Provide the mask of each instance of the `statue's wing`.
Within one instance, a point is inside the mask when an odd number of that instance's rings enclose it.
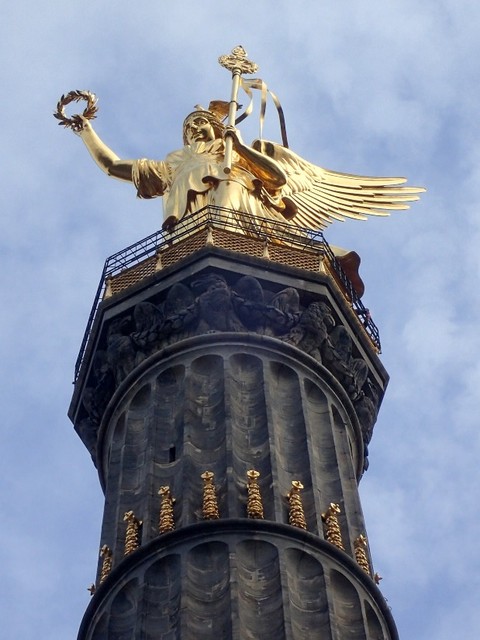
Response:
[[[287,175],[287,183],[282,189],[282,197],[292,199],[298,211],[292,220],[299,226],[322,229],[332,222],[338,220],[342,221],[346,218],[365,220],[368,215],[389,216],[389,211],[409,209],[409,203],[419,199],[419,194],[426,190],[422,188],[401,186],[406,182],[406,178],[360,176],[335,172],[317,166],[308,162],[290,150],[276,143],[257,140],[251,146],[277,161]]]

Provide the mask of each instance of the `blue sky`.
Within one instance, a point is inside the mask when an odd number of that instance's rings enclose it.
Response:
[[[371,175],[405,175],[413,185],[428,187],[420,203],[389,218],[332,225],[326,232],[328,242],[353,249],[361,255],[366,303],[380,329],[383,348],[382,361],[392,377],[370,446],[370,465],[360,488],[375,568],[384,578],[380,586],[391,607],[401,638],[422,640],[478,637],[479,564],[479,390],[480,152],[479,146],[480,78],[480,5],[472,0],[326,0],[315,1],[246,0],[240,6],[212,1],[66,2],[36,3],[26,0],[4,8],[0,31],[2,110],[1,268],[0,363],[1,438],[0,615],[5,640],[74,639],[90,596],[86,589],[95,577],[103,499],[94,468],[66,416],[72,390],[73,367],[105,257],[160,228],[161,202],[136,200],[132,186],[109,179],[94,166],[79,138],[57,126],[51,114],[60,95],[73,89],[90,89],[100,97],[96,129],[121,157],[163,157],[181,144],[181,123],[194,104],[230,97],[229,74],[217,65],[217,57],[241,42],[260,67],[259,74],[282,99],[291,149],[312,162],[338,171]],[[267,136],[279,139],[272,109],[267,115]],[[251,121],[243,130],[247,140],[258,135]]]

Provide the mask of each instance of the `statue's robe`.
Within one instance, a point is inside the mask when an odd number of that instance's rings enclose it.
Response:
[[[195,142],[169,154],[164,161],[141,159],[134,162],[132,176],[138,197],[149,199],[163,195],[164,227],[172,230],[175,224],[186,216],[199,211],[210,205],[223,208],[222,216],[225,226],[252,235],[274,232],[274,225],[264,220],[286,222],[292,215],[281,198],[281,192],[275,193],[267,192],[262,183],[254,174],[247,162],[234,152],[231,171],[228,175],[223,172],[225,148],[223,139],[216,139],[211,142]],[[359,296],[363,295],[364,287],[358,272],[360,260],[358,254],[336,247],[330,246],[341,264]],[[292,223],[291,234],[305,234]],[[248,217],[241,214],[248,213]]]
[[[250,166],[234,151],[231,171],[228,175],[223,172],[225,147],[223,140],[217,139],[211,142],[197,142],[169,154],[164,161],[141,159],[134,162],[133,171],[133,181],[137,189],[137,195],[142,198],[151,198],[163,195],[164,220],[171,225],[179,221],[188,214],[196,212],[209,204],[236,212],[242,212],[262,218],[267,218],[285,221],[285,217],[275,208],[282,210],[285,206],[278,195],[267,193],[261,181],[252,173]],[[237,215],[237,223],[243,223]]]

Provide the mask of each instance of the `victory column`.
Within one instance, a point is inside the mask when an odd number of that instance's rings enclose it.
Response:
[[[363,284],[358,274],[358,254],[329,247],[320,231],[333,221],[405,210],[423,189],[404,186],[405,179],[365,177],[334,172],[311,164],[288,149],[283,112],[274,94],[281,125],[282,144],[259,139],[246,146],[236,126],[251,112],[251,104],[239,115],[238,92],[260,93],[262,119],[268,90],[263,80],[244,78],[258,70],[240,46],[218,61],[233,74],[230,100],[196,108],[183,123],[183,147],[161,160],[122,159],[103,142],[90,123],[98,111],[93,93],[75,90],[61,97],[55,117],[80,137],[98,166],[112,177],[133,183],[140,198],[164,197],[163,229],[107,259],[76,367],[74,396],[68,414],[97,467],[105,501],[98,567],[90,604],[80,627],[78,640],[191,639],[396,640],[397,630],[373,569],[357,485],[368,464],[368,445],[389,377],[379,359],[379,333],[361,299]],[[67,117],[65,106],[86,99],[84,114]]]

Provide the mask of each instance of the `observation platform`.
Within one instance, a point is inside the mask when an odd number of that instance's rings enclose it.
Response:
[[[147,284],[152,277],[206,248],[211,247],[312,273],[320,273],[327,275],[350,307],[351,313],[377,353],[381,352],[379,331],[362,302],[363,284],[358,274],[359,256],[353,252],[338,256],[327,242],[321,232],[268,219],[264,219],[218,207],[209,206],[183,219],[172,232],[160,230],[114,254],[106,260],[100,279],[75,367],[75,382],[79,376],[95,322],[101,305],[110,301],[112,297],[125,293],[143,283]],[[240,224],[233,222],[232,213],[241,220]]]

